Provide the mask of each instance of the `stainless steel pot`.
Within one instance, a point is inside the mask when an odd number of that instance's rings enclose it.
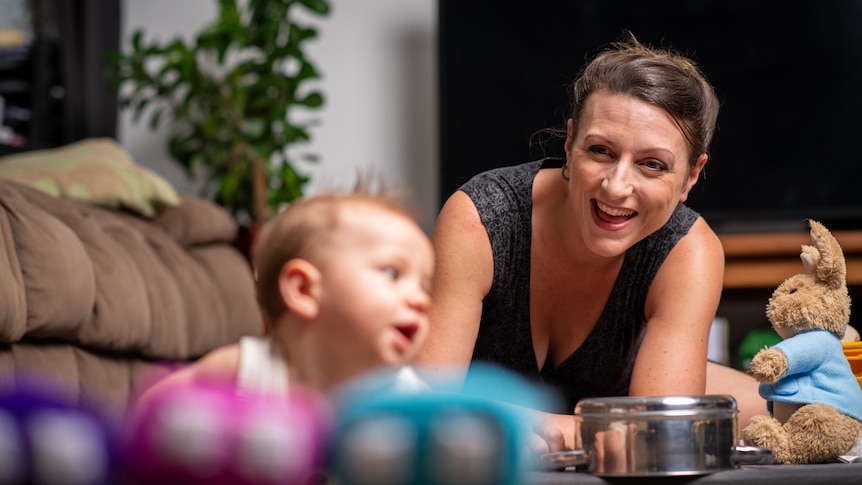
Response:
[[[618,397],[583,399],[575,408],[575,439],[577,451],[547,454],[543,458],[544,468],[559,469],[572,466],[600,476],[655,476],[700,475],[734,468],[742,464],[763,464],[772,462],[772,452],[761,448],[738,446],[737,404],[732,397],[723,395],[701,396]]]

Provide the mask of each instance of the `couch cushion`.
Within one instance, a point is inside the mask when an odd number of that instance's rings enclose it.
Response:
[[[166,207],[178,205],[180,201],[179,196],[169,182],[150,170],[136,164],[128,153],[114,140],[107,138],[93,138],[57,148],[32,151],[0,157],[0,176],[31,186],[56,197],[70,198],[110,208],[123,208],[147,217],[153,217]]]

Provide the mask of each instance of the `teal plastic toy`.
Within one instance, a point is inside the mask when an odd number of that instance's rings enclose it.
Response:
[[[522,482],[523,473],[535,466],[529,451],[528,440],[534,424],[533,415],[526,409],[542,407],[553,397],[514,374],[496,367],[474,365],[466,382],[440,375],[428,379],[428,389],[417,392],[387,391],[376,385],[359,385],[341,398],[330,450],[330,468],[338,483],[346,485],[515,485]],[[380,376],[375,376],[369,383],[380,383]]]

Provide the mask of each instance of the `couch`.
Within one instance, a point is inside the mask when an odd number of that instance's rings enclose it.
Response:
[[[75,403],[91,407],[110,419],[122,419],[131,401],[142,390],[169,371],[243,335],[260,335],[265,328],[255,300],[252,272],[247,260],[232,244],[238,231],[235,222],[223,209],[202,198],[178,194],[159,176],[137,165],[114,140],[95,139],[55,149],[24,153],[0,158],[0,392],[34,380],[49,385]]]

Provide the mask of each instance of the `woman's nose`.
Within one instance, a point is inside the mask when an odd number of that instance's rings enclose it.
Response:
[[[623,161],[618,161],[610,166],[602,183],[602,187],[610,194],[615,196],[622,197],[629,195],[632,191],[632,176],[630,164]]]

